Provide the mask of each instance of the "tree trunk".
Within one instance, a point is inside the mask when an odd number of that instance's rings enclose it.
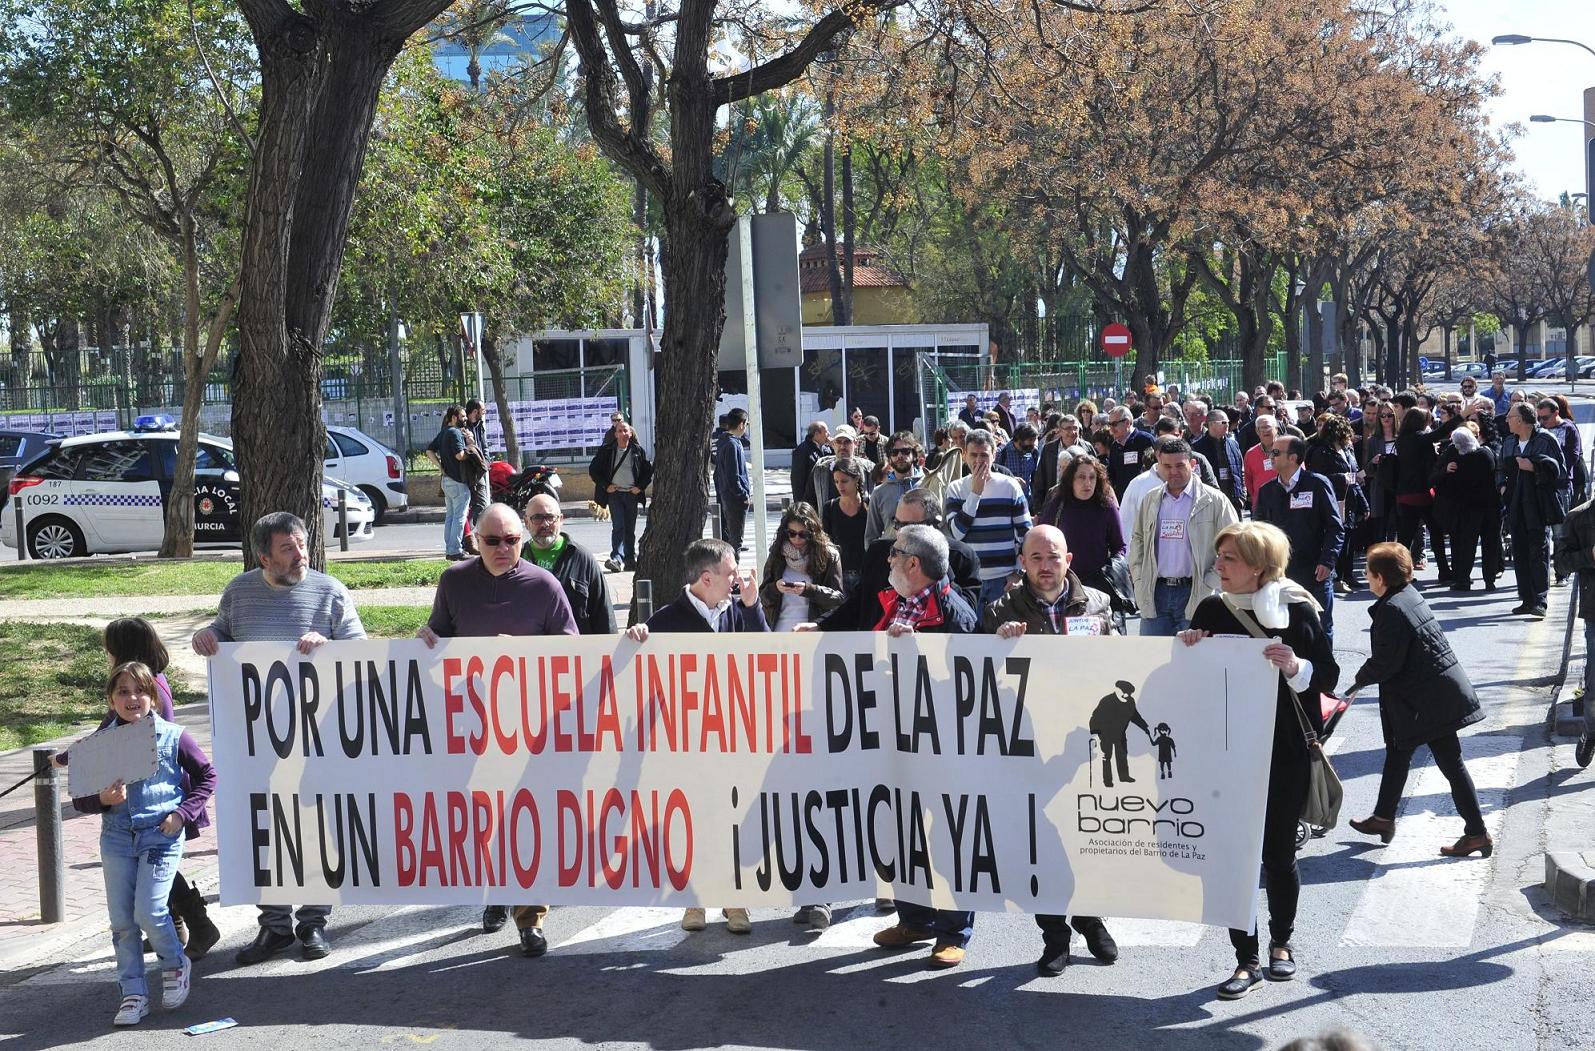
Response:
[[[669,303],[661,339],[661,366],[655,373],[660,410],[652,501],[640,547],[639,579],[652,579],[656,595],[670,595],[685,582],[684,553],[688,544],[702,536],[708,501],[707,467],[719,338],[725,320],[723,310],[727,237],[736,217],[722,185],[713,181],[699,188],[678,189],[666,219],[664,265],[665,293]]]
[[[849,139],[842,154],[841,163],[843,214],[842,223],[844,250],[843,261],[842,292],[845,320],[840,320],[838,324],[853,324],[855,253],[855,217],[854,184],[852,168],[852,143]]]
[[[1306,345],[1304,352],[1309,385],[1316,387],[1324,382],[1325,371],[1324,342],[1325,327],[1319,303],[1319,295],[1322,285],[1314,282],[1310,273],[1307,287],[1300,299],[1301,310],[1305,319]]]
[[[1452,379],[1453,353],[1452,338],[1453,326],[1449,324],[1442,326],[1444,363],[1445,378],[1448,382]]]
[[[647,243],[649,238],[647,219],[648,193],[642,181],[636,180],[633,187],[632,216],[636,231],[634,250],[636,265],[636,282],[633,289],[632,303],[633,323],[635,327],[646,329],[645,314],[647,307],[647,289],[649,280]]]
[[[497,338],[484,332],[481,347],[482,357],[489,371],[493,396],[505,441],[507,462],[518,472],[521,467],[521,455],[507,391],[501,354]]]
[[[850,323],[839,253],[836,214],[835,171],[835,131],[827,131],[823,154],[823,186],[822,219],[825,237],[826,255],[832,310],[832,324],[838,326]],[[832,104],[827,101],[827,115],[833,110]]]
[[[257,137],[241,251],[242,286],[238,311],[239,349],[233,407],[233,427],[242,486],[243,559],[247,566],[256,562],[248,527],[266,512],[291,511],[305,522],[313,566],[324,568],[321,481],[326,431],[321,416],[322,348],[334,300],[352,206],[383,78],[408,36],[447,6],[446,0],[394,0],[317,4],[314,18],[274,0],[240,0],[261,57],[261,91]]]
[[[13,297],[10,307],[9,318],[10,368],[11,377],[7,391],[9,398],[8,406],[13,412],[27,409],[27,395],[32,382],[33,346],[31,310],[28,305],[20,301],[20,297]]]

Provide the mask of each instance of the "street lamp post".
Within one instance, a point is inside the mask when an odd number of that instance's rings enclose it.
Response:
[[[1579,41],[1563,38],[1538,37],[1520,34],[1502,34],[1492,38],[1492,45],[1520,45],[1537,42],[1563,43],[1578,47],[1595,56],[1595,49]]]

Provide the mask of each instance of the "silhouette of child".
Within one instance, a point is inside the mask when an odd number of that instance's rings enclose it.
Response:
[[[1172,778],[1172,760],[1176,754],[1176,744],[1170,733],[1169,724],[1160,722],[1155,728],[1152,743],[1156,746],[1160,779]]]

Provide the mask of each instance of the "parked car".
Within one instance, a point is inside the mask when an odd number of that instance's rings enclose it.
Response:
[[[1525,374],[1531,377],[1540,377],[1546,374],[1548,369],[1552,369],[1562,363],[1564,359],[1558,358],[1543,358],[1530,361]]]
[[[157,549],[163,539],[165,510],[171,498],[178,434],[158,424],[145,428],[64,438],[21,467],[8,484],[9,496],[23,507],[22,529],[31,558],[48,559]],[[239,478],[231,440],[202,433],[197,441],[194,490],[196,547],[240,545],[245,525],[240,520]],[[334,479],[326,479],[322,488],[323,530],[327,538],[339,537],[339,491],[344,490],[350,541],[363,541],[372,538],[376,511],[362,491]],[[17,518],[14,512],[0,516],[0,545],[18,547]]]
[[[325,478],[333,478],[358,488],[369,500],[375,512],[375,522],[380,525],[388,510],[404,510],[408,506],[407,483],[403,460],[397,453],[363,432],[353,427],[329,426],[327,430],[327,445],[323,470]]]
[[[10,430],[0,430],[0,487],[5,487],[18,468],[44,452],[49,442],[60,440],[62,436],[57,434]],[[4,506],[8,498],[8,494],[0,494],[0,506]]]

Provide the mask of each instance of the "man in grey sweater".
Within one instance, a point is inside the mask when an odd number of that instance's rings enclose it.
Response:
[[[340,581],[309,567],[306,526],[295,514],[276,511],[259,519],[252,527],[251,540],[260,565],[232,579],[224,589],[214,621],[191,638],[194,651],[205,658],[215,655],[221,642],[293,642],[300,653],[309,654],[329,640],[360,639],[367,637],[348,591]],[[331,906],[303,905],[296,912],[284,905],[259,905],[259,931],[253,943],[237,954],[238,963],[248,965],[263,962],[298,942],[304,959],[323,959],[331,949],[324,932]]]

